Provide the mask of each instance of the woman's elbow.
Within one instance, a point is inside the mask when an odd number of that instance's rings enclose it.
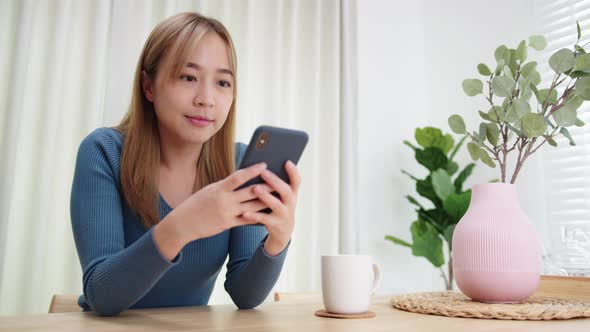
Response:
[[[116,316],[120,314],[121,312],[125,310],[125,308],[118,307],[114,306],[102,305],[98,305],[98,306],[90,304],[90,306],[95,313],[100,316]]]
[[[238,308],[238,309],[243,310],[252,309],[258,306],[262,303],[264,299],[258,299],[253,297],[243,296],[231,296],[232,300],[234,303]]]

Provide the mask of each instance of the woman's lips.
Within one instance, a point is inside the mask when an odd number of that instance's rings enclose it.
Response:
[[[186,117],[192,125],[199,127],[206,127],[210,125],[213,121],[208,119],[204,117],[199,117],[201,116],[194,117],[186,116]]]

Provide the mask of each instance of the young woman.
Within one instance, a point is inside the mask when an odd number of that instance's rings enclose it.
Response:
[[[301,174],[290,161],[285,166],[290,178],[290,186],[260,164],[235,172],[245,150],[245,145],[234,143],[237,84],[235,49],[226,28],[218,21],[193,13],[182,13],[166,19],[156,26],[146,41],[137,66],[129,111],[117,128],[99,128],[83,139],[78,152],[71,198],[71,217],[74,236],[83,272],[83,294],[78,301],[83,310],[93,310],[102,315],[115,315],[128,308],[206,305],[212,292],[216,278],[229,253],[225,288],[238,308],[253,308],[265,299],[279,276],[294,226],[294,213]],[[267,184],[234,190],[259,174]],[[257,212],[265,208],[272,208],[271,214]],[[272,190],[280,193],[280,200],[271,195]]]

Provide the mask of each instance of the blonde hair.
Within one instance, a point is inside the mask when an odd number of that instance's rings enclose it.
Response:
[[[234,140],[237,85],[237,68],[235,49],[228,31],[219,21],[194,13],[180,13],[164,20],[157,25],[147,39],[137,65],[129,110],[119,125],[115,128],[123,134],[124,138],[121,160],[120,175],[123,193],[129,207],[138,214],[146,228],[152,227],[160,221],[158,180],[160,160],[160,145],[158,123],[153,104],[146,99],[143,92],[141,81],[142,70],[154,81],[157,72],[167,78],[179,76],[182,69],[188,62],[188,56],[203,36],[208,32],[215,32],[226,44],[229,52],[230,68],[234,75],[233,99],[227,119],[221,129],[204,144],[198,157],[195,185],[193,191],[198,190],[196,183],[201,187],[225,178],[234,171]],[[168,61],[163,62],[166,54]]]

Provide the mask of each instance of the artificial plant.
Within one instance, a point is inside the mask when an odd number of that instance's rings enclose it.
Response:
[[[407,200],[416,207],[417,218],[411,225],[412,243],[391,235],[386,235],[385,239],[397,244],[411,248],[413,255],[425,257],[431,264],[440,269],[447,291],[453,288],[453,273],[451,256],[452,248],[452,237],[455,226],[467,210],[471,196],[471,190],[464,190],[463,185],[472,172],[476,164],[470,163],[459,172],[459,166],[453,159],[462,145],[466,137],[462,138],[456,146],[453,137],[449,134],[444,134],[440,129],[431,127],[415,129],[415,138],[418,146],[404,140],[404,144],[413,149],[416,161],[427,169],[428,173],[426,177],[421,179],[404,170],[402,172],[415,182],[416,193],[431,202],[429,207],[422,205],[417,198],[411,195],[406,196]],[[446,272],[443,267],[445,260],[443,245],[447,248],[449,257],[448,268]]]
[[[562,135],[568,139],[570,145],[576,145],[567,128],[585,125],[577,116],[578,109],[585,101],[590,100],[590,54],[580,44],[581,30],[577,23],[577,41],[571,49],[563,48],[555,52],[548,60],[548,64],[554,73],[551,79],[544,81],[537,70],[537,61],[526,62],[528,48],[542,50],[547,46],[544,36],[531,36],[527,44],[524,40],[514,50],[502,45],[495,50],[496,67],[493,71],[484,63],[477,64],[477,70],[484,78],[485,84],[479,79],[465,79],[462,84],[464,92],[469,96],[483,95],[490,107],[487,112],[479,111],[482,120],[477,131],[469,132],[462,117],[458,115],[452,115],[449,119],[449,124],[454,133],[463,134],[471,139],[467,146],[473,160],[480,160],[490,167],[500,166],[501,182],[515,183],[525,161],[542,146],[546,143],[557,147],[556,136]],[[512,176],[508,174],[508,155],[512,152],[517,153]]]

